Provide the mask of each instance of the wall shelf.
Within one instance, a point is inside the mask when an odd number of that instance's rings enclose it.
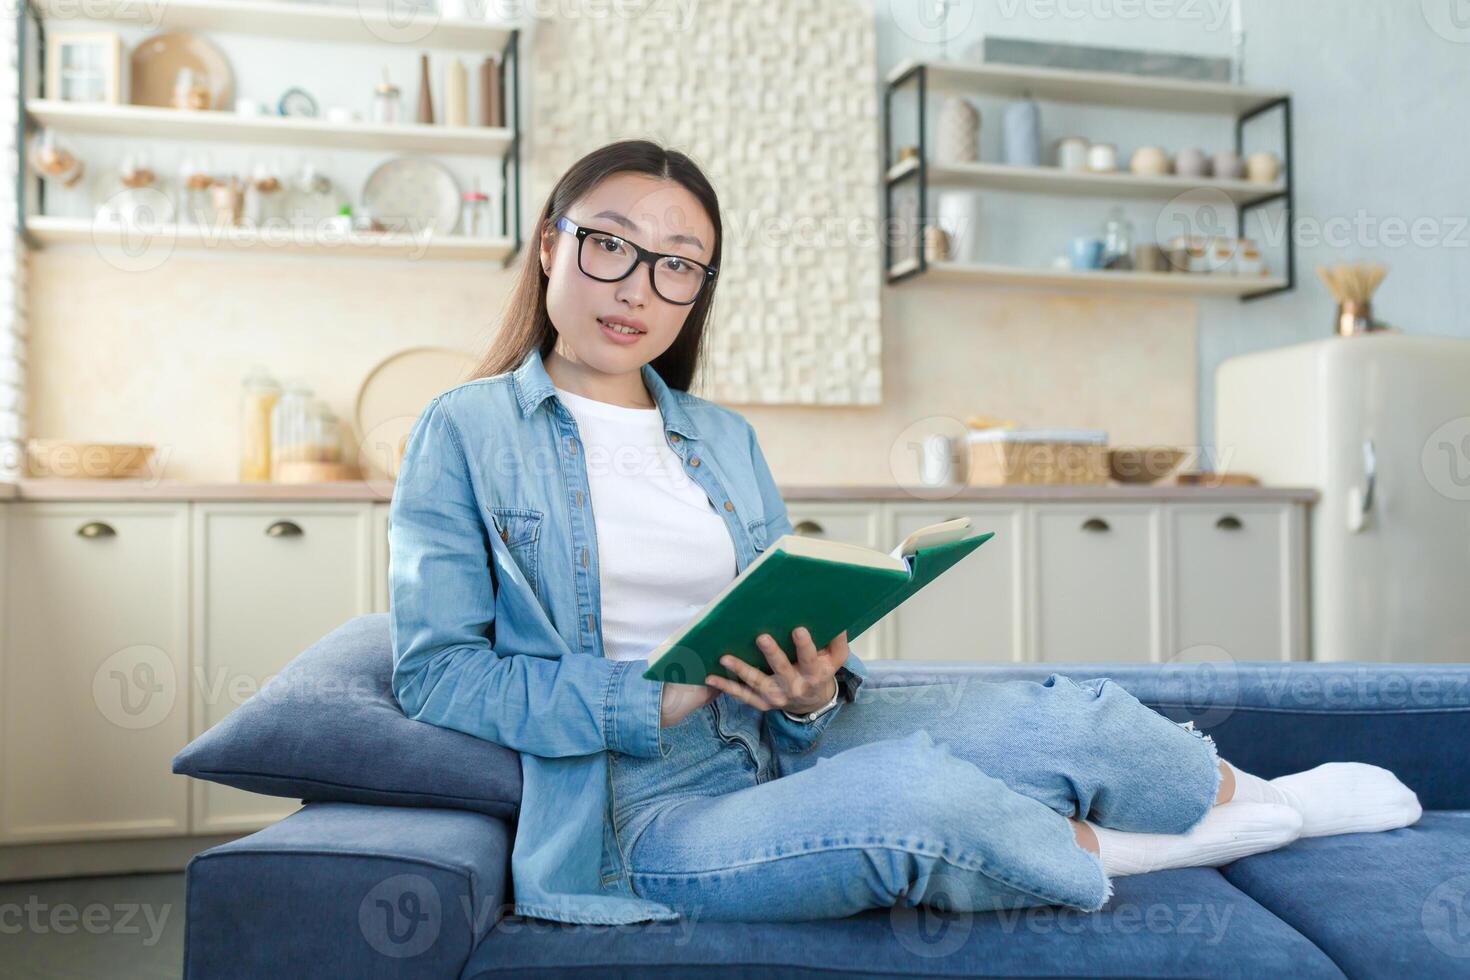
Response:
[[[337,43],[407,43],[426,48],[487,52],[504,50],[515,29],[514,25],[472,20],[445,20],[430,9],[398,14],[308,2],[274,2],[270,0],[172,0],[145,7],[141,3],[81,4],[73,0],[29,0],[38,16],[59,21],[88,19],[113,23],[123,26],[144,26],[145,13],[151,26],[158,31],[214,31]]]
[[[312,234],[283,228],[209,227],[169,224],[125,228],[119,224],[67,217],[33,216],[28,223],[31,234],[44,245],[84,245],[125,248],[132,257],[147,248],[178,248],[190,250],[250,250],[260,253],[314,254],[347,257],[361,256],[437,260],[497,261],[514,254],[514,242],[508,238],[472,239],[459,236],[418,236],[386,233],[354,232],[342,235]]]
[[[507,265],[521,250],[521,76],[519,28],[506,23],[443,20],[430,11],[401,17],[349,7],[267,0],[172,0],[146,11],[132,4],[85,5],[69,0],[21,0],[15,11],[17,34],[17,235],[33,249],[54,243],[122,241],[121,233],[89,220],[44,215],[45,186],[27,163],[27,136],[36,127],[145,140],[167,139],[351,149],[398,154],[423,153],[480,155],[500,158],[502,185],[499,238],[473,239],[451,236],[427,240],[369,232],[315,238],[243,228],[200,229],[192,226],[162,226],[178,247],[216,249],[222,245],[297,253],[498,260]],[[121,25],[246,34],[332,43],[403,45],[498,54],[503,66],[506,127],[463,127],[417,124],[334,123],[318,118],[238,115],[223,111],[193,112],[160,107],[66,102],[44,98],[47,17],[58,21],[97,20]]]
[[[929,161],[925,168],[930,186],[968,186],[1018,192],[1095,197],[1169,200],[1191,192],[1217,192],[1237,204],[1272,200],[1285,195],[1286,183],[1265,184],[1233,179],[1194,178],[1174,176],[1142,176],[1129,173],[1098,173],[1066,171],[1056,167],[1028,167],[986,163],[939,164]],[[918,168],[919,160],[911,157],[889,168],[888,180],[893,183],[907,178]]]
[[[126,136],[139,139],[166,138],[368,150],[405,153],[420,152],[501,155],[509,149],[515,136],[507,127],[456,127],[411,123],[393,125],[361,122],[334,123],[314,118],[271,116],[243,116],[225,111],[188,111],[161,107],[75,103],[41,99],[28,100],[27,111],[37,124],[61,131]]]
[[[925,275],[933,281],[970,283],[1035,288],[1050,288],[1096,292],[1208,297],[1235,297],[1248,295],[1259,290],[1279,288],[1286,282],[1280,278],[1234,276],[1221,274],[1154,273],[1095,270],[1086,271],[1031,268],[982,263],[963,263],[928,260]],[[917,259],[906,259],[895,265],[891,272],[900,276],[918,272]]]
[[[912,60],[897,64],[886,76],[884,96],[884,226],[894,227],[894,188],[909,180],[917,184],[917,219],[921,227],[909,230],[917,258],[896,261],[893,236],[884,236],[884,267],[889,285],[937,271],[946,278],[974,282],[1093,290],[1236,296],[1247,302],[1295,289],[1294,182],[1292,99],[1287,92],[1160,77],[1041,67]],[[930,185],[969,186],[1030,193],[1110,198],[1141,198],[1167,201],[1197,191],[1206,206],[1209,192],[1219,192],[1235,215],[1235,235],[1242,236],[1246,217],[1253,210],[1281,201],[1284,209],[1285,277],[1270,278],[1030,269],[999,265],[934,262],[927,255],[922,226],[930,221],[928,202]],[[1269,185],[1233,180],[1065,172],[1053,167],[1017,167],[991,163],[937,164],[928,159],[927,100],[930,90],[994,95],[1144,110],[1226,114],[1234,117],[1234,149],[1243,153],[1245,125],[1267,113],[1280,112],[1285,181]],[[915,89],[917,110],[917,157],[895,163],[892,116],[893,98],[909,85]]]
[[[1018,98],[1028,94],[1042,100],[1183,112],[1215,113],[1236,116],[1249,114],[1288,97],[1288,93],[1223,84],[1119,73],[996,64],[906,60],[889,71],[886,84],[893,86],[921,68],[932,91],[962,91]]]

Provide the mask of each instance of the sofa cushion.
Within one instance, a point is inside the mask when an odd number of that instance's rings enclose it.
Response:
[[[461,732],[406,718],[391,689],[392,655],[388,613],[356,616],[311,645],[248,699],[173,757],[172,771],[262,794],[322,801],[467,809],[510,820],[518,813],[522,786],[519,754],[505,747]]]
[[[1312,940],[1351,977],[1407,977],[1470,976],[1470,811],[1426,811],[1418,823],[1394,831],[1338,835],[1297,840],[1290,847],[1238,860],[1222,870],[1234,885]]]
[[[1019,976],[1171,977],[1240,976],[1343,977],[1323,951],[1210,868],[1190,868],[1115,879],[1115,890],[1106,907],[1095,913],[1049,907],[971,914],[909,908],[873,909],[846,918],[796,923],[701,922],[696,914],[677,921],[600,928],[507,916],[476,949],[461,977],[475,978],[582,975],[725,977],[858,976],[1004,977]]]

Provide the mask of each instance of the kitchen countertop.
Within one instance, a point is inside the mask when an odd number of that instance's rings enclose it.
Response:
[[[1193,487],[1164,483],[1156,485],[1087,485],[926,488],[907,489],[897,485],[801,485],[779,486],[785,501],[831,500],[913,502],[941,502],[959,500],[998,501],[1207,501],[1211,500],[1316,502],[1320,494],[1315,489],[1298,487],[1248,486]],[[307,484],[222,482],[218,483],[143,479],[86,479],[24,478],[14,483],[0,483],[0,500],[211,501],[235,500],[386,501],[391,498],[391,480],[360,480]]]

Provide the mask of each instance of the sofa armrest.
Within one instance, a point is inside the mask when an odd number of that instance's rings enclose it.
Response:
[[[456,978],[473,950],[506,911],[513,830],[503,819],[465,810],[322,802],[309,804],[263,831],[199,852],[186,866],[185,978],[226,978],[318,976]]]

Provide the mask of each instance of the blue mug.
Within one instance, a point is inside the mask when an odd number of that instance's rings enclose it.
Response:
[[[1099,269],[1102,264],[1104,243],[1100,238],[1079,237],[1072,240],[1070,250],[1072,268],[1076,270]]]

